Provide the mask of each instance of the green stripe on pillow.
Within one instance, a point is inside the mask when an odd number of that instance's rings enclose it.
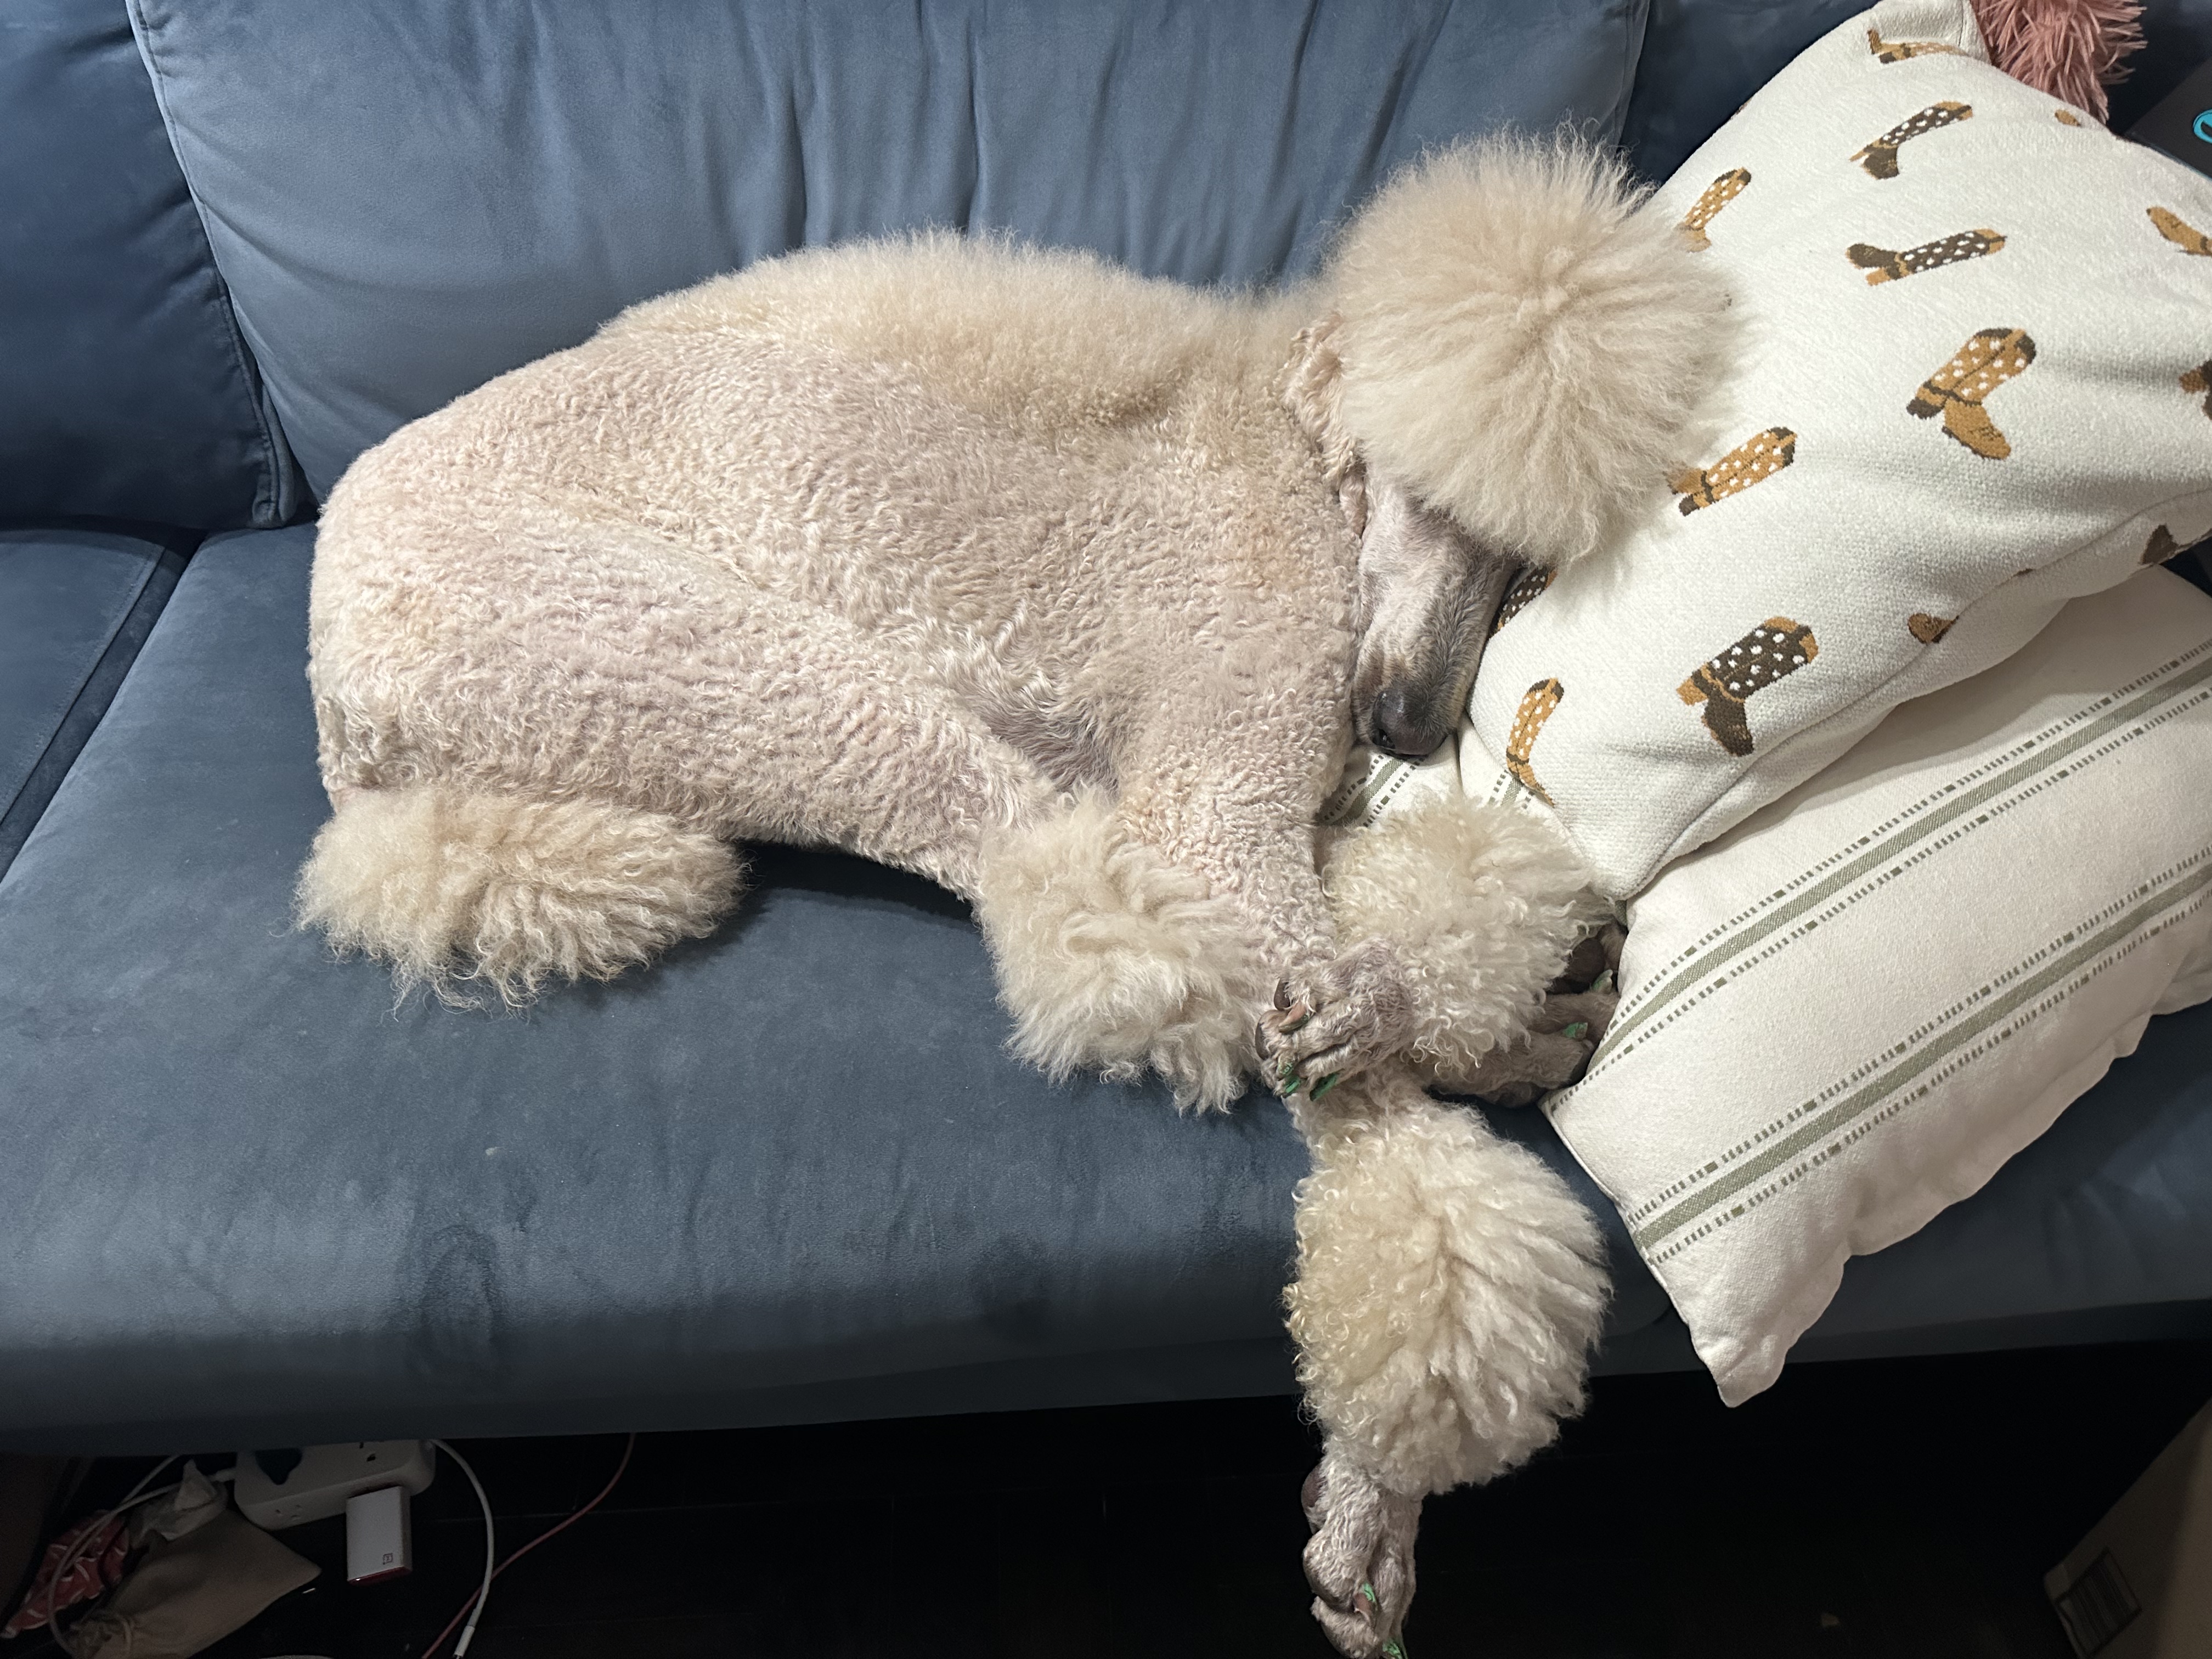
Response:
[[[1692,1176],[1626,1216],[1638,1249],[1650,1253],[1660,1240],[1689,1229],[1753,1182],[1821,1139],[1838,1133],[1984,1032],[2094,962],[2080,983],[2197,908],[2212,885],[2212,845],[2129,895],[2124,915],[2100,927],[2095,916],[2062,934],[2011,970],[2021,976],[1929,1044],[1894,1061],[1873,1079],[1810,1116],[1837,1089],[1849,1088],[1855,1078],[1843,1079],[1706,1164]],[[1670,1195],[1725,1170],[1711,1184],[1639,1224],[1638,1217]],[[1885,1052],[1885,1059],[1910,1046],[1910,1037]],[[1940,1019],[1976,1006],[1970,999]],[[1693,1241],[1681,1238],[1656,1261]],[[2002,975],[1983,990],[1992,993],[2007,977]],[[1753,1148],[1760,1150],[1738,1164],[1732,1160]]]
[[[1929,793],[1869,836],[1838,851],[1798,879],[1811,878],[1839,857],[1846,861],[1808,886],[1794,892],[1786,887],[1699,941],[1691,960],[1618,1015],[1585,1075],[1594,1076],[1637,1045],[1631,1036],[1694,985],[1705,981],[1758,944],[1874,872],[1927,842],[1939,831],[2004,795],[2037,787],[2064,763],[2101,738],[2129,726],[2146,729],[2175,712],[2168,705],[2212,682],[2212,642],[2208,642],[2057,723],[2009,752]]]

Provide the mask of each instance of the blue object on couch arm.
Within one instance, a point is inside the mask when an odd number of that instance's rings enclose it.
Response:
[[[130,678],[0,892],[0,1444],[112,1451],[433,1434],[596,1431],[1262,1393],[1291,1386],[1279,1298],[1293,1259],[1291,1193],[1306,1159],[1279,1104],[1255,1097],[1227,1115],[1178,1117],[1160,1090],[1048,1082],[1008,1055],[988,956],[963,904],[929,884],[840,855],[760,848],[752,896],[721,932],[611,983],[552,991],[526,1016],[454,1011],[420,997],[395,1010],[389,975],[289,927],[289,884],[326,812],[303,667],[310,531],[218,538],[198,551]],[[1622,1319],[1653,1319],[1663,1305],[1614,1224]]]
[[[146,76],[120,0],[10,0],[0,12],[0,520],[102,516],[210,529],[283,524],[301,503],[296,469],[270,421]]]

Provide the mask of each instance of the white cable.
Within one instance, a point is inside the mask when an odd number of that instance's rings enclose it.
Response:
[[[430,1442],[443,1455],[453,1459],[470,1481],[477,1494],[484,1518],[486,1541],[483,1583],[453,1650],[453,1659],[462,1659],[467,1651],[485,1606],[494,1576],[496,1552],[493,1513],[485,1490],[469,1463],[448,1443],[438,1438]]]
[[[155,1464],[131,1487],[125,1498],[84,1528],[60,1560],[47,1583],[46,1622],[52,1640],[65,1656],[75,1653],[61,1630],[54,1601],[68,1571],[85,1547],[118,1515],[137,1504],[162,1496],[173,1487],[155,1493],[145,1491],[153,1480],[179,1459],[174,1454]]]

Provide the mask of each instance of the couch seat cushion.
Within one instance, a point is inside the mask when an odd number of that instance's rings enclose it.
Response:
[[[1159,1091],[1048,1083],[1008,1057],[986,953],[962,905],[928,884],[838,855],[763,848],[751,898],[721,932],[615,983],[549,994],[526,1017],[459,1012],[418,998],[396,1009],[388,976],[287,927],[290,881],[324,817],[303,665],[309,530],[219,538],[200,550],[113,707],[0,890],[0,1443],[148,1448],[435,1433],[584,1431],[1259,1392],[1291,1386],[1279,1301],[1291,1258],[1291,1194],[1305,1159],[1279,1107],[1255,1098],[1227,1115],[1179,1119]],[[1623,1245],[1616,1323],[1650,1323],[1664,1304]],[[1508,1126],[1564,1156],[1532,1113]]]
[[[5,871],[104,709],[182,568],[184,541],[172,546],[119,530],[52,526],[0,529],[0,872]]]

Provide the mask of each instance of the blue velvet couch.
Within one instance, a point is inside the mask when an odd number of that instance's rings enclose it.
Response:
[[[323,815],[302,661],[314,502],[360,449],[494,374],[577,340],[623,305],[789,247],[925,223],[1003,228],[1192,281],[1247,283],[1311,268],[1347,207],[1422,147],[1503,124],[1581,123],[1660,177],[1853,0],[11,0],[0,31],[0,1448],[107,1452],[380,1437],[707,1426],[1258,1393],[1291,1386],[1279,1310],[1301,1150],[1267,1101],[1207,1121],[1179,1120],[1157,1090],[1048,1083],[1007,1058],[985,954],[962,905],[922,883],[829,854],[770,849],[739,919],[651,970],[501,1018],[395,1001],[386,976],[288,927],[291,878]],[[2157,1021],[2142,1049],[1983,1192],[1907,1243],[1856,1264],[1805,1356],[1892,1353],[2212,1330],[2212,1009]],[[1689,1364],[1681,1330],[1595,1189],[1580,1183],[1614,1233],[1618,1288],[1603,1366]],[[2121,121],[2212,51],[2212,2],[2154,7],[2151,46]],[[1537,1114],[1498,1115],[1580,1182]]]

